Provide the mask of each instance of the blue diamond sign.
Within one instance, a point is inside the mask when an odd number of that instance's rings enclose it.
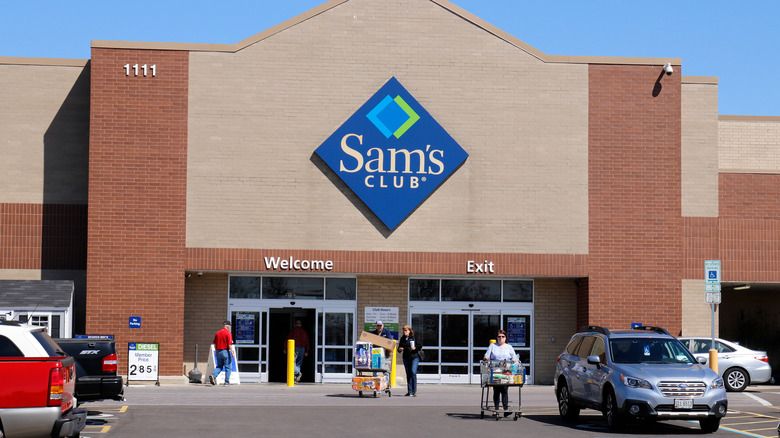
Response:
[[[383,86],[340,127],[314,151],[390,230],[394,229],[427,198],[456,170],[464,163],[469,155],[438,123],[394,77]]]

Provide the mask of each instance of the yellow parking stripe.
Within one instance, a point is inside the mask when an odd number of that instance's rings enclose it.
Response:
[[[765,419],[761,420],[746,422],[739,422],[735,423],[729,422],[728,424],[729,426],[744,425],[753,424],[766,423],[770,421],[778,421],[775,419]]]
[[[737,429],[732,429],[728,427],[724,427],[722,426],[718,429],[721,430],[725,430],[737,433],[743,435],[750,436],[758,438],[773,438],[773,436],[765,435],[761,435],[748,432]]]
[[[756,417],[767,418],[769,419],[780,420],[780,417],[750,412],[744,411],[733,411],[734,413],[739,414],[744,414]],[[730,419],[730,416],[725,417]],[[736,418],[740,418],[742,417],[738,417]]]

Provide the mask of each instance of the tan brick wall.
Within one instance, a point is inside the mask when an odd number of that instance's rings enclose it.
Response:
[[[359,335],[363,329],[365,322],[372,323],[376,321],[365,321],[365,307],[399,307],[399,328],[408,322],[408,278],[403,276],[358,276],[358,297],[357,304],[358,308],[357,323],[357,335]]]
[[[198,344],[198,369],[204,374],[208,358],[209,349],[216,332],[222,328],[223,321],[228,317],[228,274],[206,274],[201,277],[194,275],[185,280],[184,309],[184,322],[183,329],[185,373],[192,369],[195,358],[195,345]]]
[[[703,278],[700,280],[682,280],[682,307],[683,317],[682,336],[710,336],[712,332],[712,315],[711,306],[705,302],[705,282]],[[719,328],[719,312],[715,311],[715,336],[718,336]],[[702,263],[702,275],[704,271]],[[679,333],[671,333],[675,336]]]
[[[549,279],[541,278],[534,281],[534,324],[535,333],[534,340],[535,354],[534,358],[535,384],[552,384],[556,358],[563,350],[570,338],[577,331],[576,322],[577,304],[576,285],[574,279]]]
[[[235,53],[192,52],[190,70],[187,229],[187,246],[210,248],[257,248],[389,251],[478,251],[528,253],[583,254],[587,252],[588,212],[587,200],[588,74],[587,65],[547,64],[431,2],[415,0],[391,1],[351,0]],[[388,237],[377,230],[350,194],[346,196],[311,162],[313,151],[393,75],[470,154],[468,161]]]
[[[718,212],[718,84],[703,84],[683,83],[682,92],[682,216],[699,217],[717,217]]]
[[[0,168],[0,203],[44,203],[87,204],[89,113],[89,72],[85,67],[0,64],[0,89],[2,93],[0,100],[0,134],[2,149],[2,160]]]
[[[718,150],[719,166],[721,170],[763,171],[780,172],[780,117],[775,120],[719,120],[719,146]]]

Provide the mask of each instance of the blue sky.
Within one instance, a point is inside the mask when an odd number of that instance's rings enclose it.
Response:
[[[682,58],[683,75],[714,76],[719,77],[719,113],[726,115],[757,115],[780,116],[780,24],[780,1],[774,0],[653,2],[618,0],[590,1],[450,0],[454,3],[545,53],[553,55],[656,57]],[[135,0],[131,2],[108,0],[0,0],[0,56],[89,59],[91,40],[111,40],[201,43],[235,43],[321,4],[325,0]]]

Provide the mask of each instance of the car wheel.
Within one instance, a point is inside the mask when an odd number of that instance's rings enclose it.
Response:
[[[621,429],[623,424],[623,419],[618,410],[617,401],[614,393],[611,389],[606,391],[604,403],[603,414],[607,423],[607,426],[610,431],[616,431]]]
[[[716,432],[719,428],[720,418],[716,418],[712,418],[700,419],[700,425],[702,432],[707,433],[712,433]]]
[[[749,378],[745,370],[738,368],[729,368],[724,374],[724,382],[727,390],[734,392],[740,392],[745,390],[749,383]]]
[[[571,396],[565,381],[559,387],[557,393],[559,412],[562,417],[567,420],[572,421],[576,420],[580,412],[580,408],[572,403]]]

